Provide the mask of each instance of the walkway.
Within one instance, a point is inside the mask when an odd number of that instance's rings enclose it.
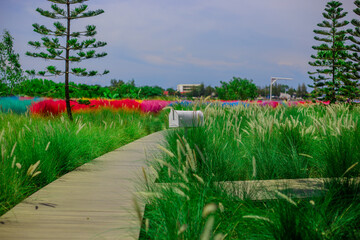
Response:
[[[153,154],[157,144],[163,141],[163,132],[158,132],[145,137],[98,158],[65,175],[37,192],[16,206],[0,218],[0,239],[5,240],[19,239],[24,240],[41,240],[64,239],[68,240],[87,239],[122,239],[137,239],[139,234],[140,226],[138,218],[134,209],[133,193],[142,173],[141,169],[145,164],[145,159]],[[140,205],[140,211],[143,212],[144,206]]]

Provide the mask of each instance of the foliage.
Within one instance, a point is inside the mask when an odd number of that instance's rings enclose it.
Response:
[[[191,105],[188,109],[200,109],[204,111],[206,121],[203,127],[188,129],[186,136],[183,129],[169,132],[166,143],[162,149],[163,155],[149,162],[150,168],[142,184],[142,192],[137,193],[146,205],[140,239],[263,239],[359,239],[360,209],[359,195],[360,185],[356,177],[360,175],[359,158],[359,127],[360,109],[349,105],[311,106],[272,109],[253,106],[245,107],[241,106],[230,108],[216,106],[204,107],[197,103],[195,108]],[[289,178],[305,178],[308,177],[345,177],[325,180],[325,193],[302,199],[291,198],[287,185],[279,192],[270,192],[258,182],[233,182],[240,180],[276,179]],[[274,196],[273,200],[252,200],[262,196]]]
[[[161,96],[162,96],[164,91],[161,87],[157,86],[151,87],[153,86],[141,86],[139,90],[139,97],[142,99],[147,99],[152,97]]]
[[[314,30],[314,33],[320,35],[320,37],[316,36],[314,38],[316,41],[325,42],[318,46],[313,46],[313,49],[317,51],[317,55],[311,55],[311,57],[316,60],[313,62],[309,62],[310,65],[317,68],[315,72],[307,72],[311,75],[310,77],[313,81],[313,85],[308,85],[314,88],[313,95],[316,97],[326,94],[325,100],[329,100],[333,103],[338,100],[343,101],[347,99],[354,99],[356,96],[356,84],[351,73],[352,66],[352,62],[348,60],[348,48],[345,44],[346,36],[346,31],[341,29],[349,23],[348,21],[339,21],[347,15],[341,7],[342,3],[337,1],[331,1],[327,3],[324,14],[323,15],[326,20],[316,26],[323,28],[320,30]]]
[[[34,192],[66,173],[85,163],[119,147],[153,132],[165,128],[166,117],[163,113],[156,116],[149,114],[141,114],[137,112],[103,110],[90,113],[74,113],[75,122],[65,121],[64,117],[58,118],[31,118],[25,115],[5,114],[0,112],[0,140],[2,152],[0,156],[0,215]],[[39,160],[38,174],[30,176],[27,173],[28,168]]]
[[[87,0],[78,0],[74,1],[68,0],[50,0],[55,4],[51,4],[52,12],[38,8],[35,10],[41,14],[41,15],[52,19],[65,20],[67,26],[65,26],[59,21],[53,24],[56,29],[52,30],[43,25],[33,24],[34,31],[42,35],[42,44],[38,41],[31,41],[28,43],[36,49],[45,48],[47,52],[32,53],[27,51],[26,55],[37,58],[42,58],[46,60],[55,60],[64,61],[65,65],[65,70],[60,70],[55,66],[48,66],[45,71],[40,71],[36,74],[43,76],[58,76],[65,75],[65,96],[67,112],[70,120],[72,120],[72,116],[70,103],[69,82],[69,74],[77,76],[93,76],[106,74],[110,71],[105,70],[102,74],[98,74],[98,71],[93,70],[89,71],[85,68],[81,68],[79,67],[70,69],[69,64],[73,62],[79,63],[84,60],[95,58],[101,58],[107,55],[107,53],[97,53],[94,49],[105,46],[106,42],[97,41],[93,36],[97,34],[95,25],[87,25],[85,31],[79,32],[80,31],[71,32],[71,21],[84,18],[93,17],[104,13],[104,10],[87,11],[88,6],[82,3]],[[65,43],[61,44],[59,37],[66,37]],[[89,37],[91,38],[81,41],[77,41],[81,37]],[[72,5],[81,3],[80,7],[71,8]],[[27,72],[35,75],[35,69]],[[61,8],[56,4],[64,5],[66,9]],[[75,52],[76,54],[70,56],[70,52]],[[54,36],[54,38],[50,38],[47,36]]]
[[[280,93],[287,93],[291,96],[292,96],[296,93],[297,97],[298,95],[295,89],[291,87],[287,86],[289,85],[275,83],[272,87],[272,94],[275,96],[279,97],[280,95]],[[265,85],[267,86],[263,87],[258,86],[257,89],[257,94],[264,97],[269,98],[270,90],[270,85]],[[305,93],[306,91],[306,86],[305,88]]]
[[[280,194],[275,200],[259,201],[252,201],[252,196],[257,196],[256,187],[245,182],[240,186],[229,183],[227,192],[221,184],[217,185],[204,180],[200,177],[174,171],[173,174],[182,174],[183,178],[178,181],[167,185],[147,184],[143,186],[144,194],[140,196],[147,205],[144,214],[144,222],[140,236],[140,240],[149,239],[200,239],[204,240],[217,239],[257,239],[280,240],[294,239],[311,240],[358,239],[360,235],[359,229],[360,219],[359,215],[360,205],[357,195],[360,190],[359,184],[348,179],[343,182],[327,182],[327,195],[302,199],[291,199],[291,193]],[[275,195],[272,190],[268,195]],[[204,238],[204,232],[209,232]]]
[[[350,59],[354,61],[354,69],[353,69],[355,77],[358,81],[360,78],[360,73],[359,75],[360,65],[360,55],[359,57],[360,49],[360,21],[357,19],[352,19],[351,24],[353,25],[354,29],[348,29],[347,33],[348,32],[350,36],[347,38],[351,41],[352,45],[351,44],[350,49],[352,53],[349,57],[350,57]],[[360,16],[360,0],[355,0],[354,3],[356,7],[353,11],[356,15]]]
[[[110,87],[103,87],[99,85],[76,84],[72,82],[69,83],[69,92],[73,98],[103,98],[114,99],[121,98],[144,99],[154,98],[154,97],[163,95],[163,88],[156,86],[146,86],[136,87],[134,80],[125,83],[117,84],[112,83]],[[65,98],[65,94],[64,83],[56,83],[52,80],[40,79],[33,79],[31,80],[26,80],[17,85],[14,90],[14,94],[20,95],[33,96],[40,96],[63,99]],[[1,90],[1,84],[0,86],[0,92]]]
[[[167,91],[169,96],[174,96],[178,93],[177,92],[175,89],[171,88],[167,88],[166,91]]]
[[[112,79],[111,78],[110,83],[111,83],[110,88],[113,89],[119,88],[121,85],[125,83],[123,80],[119,79],[120,80]]]
[[[216,92],[215,88],[211,87],[210,85],[205,87],[204,83],[201,83],[200,86],[196,87],[194,87],[192,91],[186,94],[187,97],[198,97],[196,98],[202,97],[216,96]]]
[[[296,96],[302,98],[306,98],[308,93],[307,91],[307,87],[306,87],[305,83],[301,84],[301,85],[299,84],[296,91]]]
[[[0,96],[8,96],[10,92],[10,89],[6,83],[2,82],[0,82]]]
[[[156,86],[145,86],[137,87],[135,84],[135,80],[133,79],[125,83],[125,82],[121,80],[116,81],[118,80],[113,79],[112,81],[111,79],[111,85],[110,89],[115,93],[121,98],[142,99],[147,99],[152,98],[158,96],[162,96],[164,91],[165,90],[160,87]]]
[[[31,80],[26,80],[21,83],[14,89],[14,93],[18,95],[33,96],[39,96],[55,98],[64,99],[65,95],[64,83],[56,83],[52,80],[40,79],[33,79]],[[69,91],[73,98],[115,98],[118,96],[111,93],[110,89],[106,87],[102,87],[98,85],[76,84],[72,82],[69,85]]]
[[[251,80],[234,77],[233,78],[233,79],[229,81],[229,83],[221,81],[221,85],[220,87],[216,87],[216,91],[218,95],[219,98],[223,100],[243,100],[252,99],[256,98],[257,94],[257,89],[255,84]]]
[[[197,174],[206,180],[211,177],[215,181],[225,181],[279,179],[318,177],[339,177],[351,166],[357,162],[360,157],[360,139],[356,136],[360,135],[360,106],[338,105],[324,107],[320,105],[306,105],[286,108],[281,105],[276,108],[262,107],[257,104],[240,104],[236,106],[228,107],[213,103],[213,106],[201,105],[184,107],[186,106],[171,105],[175,109],[192,109],[196,108],[203,111],[205,121],[204,126],[188,130],[186,139],[192,149],[199,149],[203,154],[196,153]],[[169,133],[168,142],[170,151],[176,153],[178,137],[182,135],[184,130],[180,129]],[[172,158],[166,158],[167,162],[176,169],[178,163]],[[360,167],[356,167],[349,175],[355,177],[360,173]],[[256,176],[253,176],[253,158],[256,162]],[[175,180],[164,175],[164,182]]]
[[[193,86],[191,91],[185,94],[187,98],[188,97],[198,97],[205,96],[205,87],[203,83],[202,83],[198,86]]]
[[[8,31],[5,30],[3,36],[2,42],[0,42],[0,77],[1,75],[0,82],[0,96],[4,96],[7,91],[9,91],[10,95],[13,94],[13,90],[15,86],[24,80],[23,71],[19,62],[19,54],[16,54],[13,49],[13,38]]]

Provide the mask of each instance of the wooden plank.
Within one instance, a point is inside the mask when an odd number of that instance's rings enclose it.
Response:
[[[326,193],[325,182],[328,182],[332,179],[328,178],[308,178],[306,179],[291,179],[269,180],[256,180],[238,181],[234,181],[214,182],[213,186],[241,199],[245,199],[258,200],[260,201],[265,200],[271,200],[279,198],[277,191],[286,195],[291,198],[307,198],[319,196]],[[177,183],[156,183],[156,188],[170,188],[179,184]],[[360,178],[355,178],[350,180],[360,183]]]
[[[235,195],[241,199],[247,198],[254,200],[269,200],[278,198],[276,192],[280,192],[286,195],[291,198],[305,198],[319,196],[325,192],[324,183],[326,179],[319,178],[307,179],[291,179],[269,180],[257,180],[226,182],[221,182],[214,184],[218,187],[225,190],[229,194]]]
[[[37,192],[0,217],[0,239],[34,239],[38,240],[45,239],[122,239],[137,239],[140,231],[140,223],[133,206],[133,193],[142,174],[141,167],[145,166],[146,157],[156,152],[156,145],[163,141],[163,132],[157,132],[102,156],[65,175]],[[144,206],[139,202],[140,209],[143,213]]]

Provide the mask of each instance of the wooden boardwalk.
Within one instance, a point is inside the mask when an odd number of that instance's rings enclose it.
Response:
[[[22,239],[41,240],[64,239],[68,240],[85,239],[137,239],[139,234],[140,222],[134,209],[133,194],[141,175],[141,170],[145,163],[146,158],[155,153],[156,145],[163,141],[163,132],[158,132],[145,137],[98,158],[63,176],[35,193],[8,212],[0,217],[0,240]],[[140,203],[140,209],[142,213],[144,207]]]

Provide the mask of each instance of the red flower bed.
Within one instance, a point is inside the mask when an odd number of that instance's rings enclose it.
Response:
[[[126,99],[122,100],[117,100],[109,101],[111,107],[112,107],[116,109],[123,109],[132,110],[136,110],[140,109],[140,105],[141,105],[138,101],[130,99]]]
[[[49,99],[51,100],[45,100],[38,102],[32,103],[30,107],[30,110],[31,114],[43,116],[49,116],[51,115],[56,116],[60,114],[66,110],[66,105],[64,100],[53,100]]]
[[[104,107],[108,107],[114,109],[138,110],[140,110],[140,105],[141,105],[138,101],[129,99],[119,100],[107,100],[101,99],[99,100],[89,100],[90,104],[82,104],[75,101],[70,101],[70,105],[73,112],[83,111],[97,109]],[[55,100],[49,99],[51,100],[45,100],[35,103],[31,104],[30,110],[31,114],[42,116],[56,116],[66,111],[66,105],[65,100]]]

